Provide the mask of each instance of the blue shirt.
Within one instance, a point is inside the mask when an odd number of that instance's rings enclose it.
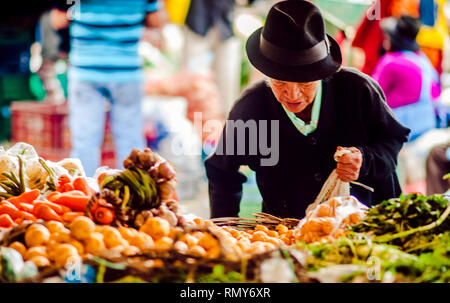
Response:
[[[70,27],[71,49],[69,56],[70,65],[69,76],[71,80],[91,82],[127,82],[143,80],[142,59],[138,53],[138,43],[143,33],[144,27],[144,20],[147,13],[153,12],[159,9],[159,4],[157,0],[87,0],[80,2],[78,18],[72,21]]]

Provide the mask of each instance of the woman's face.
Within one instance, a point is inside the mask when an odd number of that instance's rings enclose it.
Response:
[[[314,101],[315,96],[317,89],[319,81],[307,82],[297,83],[299,82],[292,82],[282,81],[270,78],[269,79],[270,86],[277,100],[289,111],[295,113],[299,113],[303,111],[306,107]]]

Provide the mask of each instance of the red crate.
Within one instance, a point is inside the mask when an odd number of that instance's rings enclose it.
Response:
[[[67,103],[61,104],[56,104],[48,102],[38,102],[34,101],[26,102],[13,102],[10,107],[11,112],[12,134],[12,142],[25,142],[34,146],[40,156],[51,161],[57,161],[69,157],[71,148],[70,139],[70,133],[68,121],[68,107]],[[115,162],[114,144],[108,117],[105,126],[105,131],[104,140],[102,146],[102,165],[107,165],[112,168],[116,167]]]

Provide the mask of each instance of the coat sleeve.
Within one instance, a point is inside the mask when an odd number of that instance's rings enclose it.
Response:
[[[239,170],[240,166],[246,164],[245,157],[236,155],[236,136],[230,136],[230,131],[227,133],[227,126],[230,122],[227,122],[223,130],[221,137],[214,153],[205,160],[205,168],[209,183],[210,213],[211,218],[222,217],[238,217],[240,201],[242,196],[242,185],[247,179]],[[228,121],[234,121],[237,117],[232,110]],[[233,152],[229,152],[230,147],[233,143]]]
[[[363,97],[362,116],[365,122],[369,140],[368,144],[360,146],[355,146],[362,152],[363,158],[363,162],[360,171],[360,178],[367,178],[375,180],[380,180],[394,173],[396,168],[398,154],[404,143],[408,141],[408,137],[410,129],[402,125],[394,116],[387,104],[382,90],[376,82],[370,79],[367,83]]]

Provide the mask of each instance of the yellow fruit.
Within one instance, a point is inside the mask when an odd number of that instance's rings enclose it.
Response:
[[[116,228],[109,226],[104,226],[104,227],[101,232],[103,235],[103,240],[107,248],[112,248],[121,245],[128,245],[127,241],[123,239],[123,238],[121,234]]]
[[[202,247],[206,250],[220,246],[218,240],[214,238],[211,234],[207,233],[205,233],[202,238],[199,239],[198,244],[198,245]]]
[[[50,261],[44,256],[35,256],[32,258],[28,260],[32,262],[38,267],[43,267],[48,266],[50,265]]]
[[[284,225],[280,224],[276,226],[276,229],[279,234],[283,234],[287,232],[289,230],[288,227],[287,227]]]
[[[137,247],[142,251],[144,251],[150,249],[154,247],[154,242],[151,236],[143,232],[138,232],[137,234],[130,239],[129,244]]]
[[[57,255],[55,258],[55,265],[58,267],[64,267],[68,264],[73,264],[81,261],[81,257],[76,253],[68,253],[61,255]],[[62,244],[65,245],[69,245],[67,244]],[[75,251],[77,250],[74,247]]]
[[[80,240],[88,239],[95,228],[95,223],[89,218],[84,216],[80,216],[76,218],[72,222],[70,226],[70,230],[72,235],[75,239]]]
[[[252,236],[251,240],[252,242],[261,241],[267,241],[269,237],[268,236],[265,232],[261,231],[255,231]]]
[[[65,228],[60,231],[55,232],[51,234],[50,239],[51,241],[55,241],[61,243],[66,243],[70,241],[71,239],[71,232],[67,229]]]
[[[132,228],[120,227],[119,226],[118,230],[123,238],[128,241],[131,238],[135,235],[137,234],[137,230]]]
[[[268,236],[278,238],[279,236],[278,232],[273,230],[270,230],[267,232]]]
[[[221,250],[219,246],[217,246],[207,250],[206,253],[206,257],[210,258],[215,259],[219,257],[221,253]]]
[[[156,240],[169,235],[170,231],[170,225],[168,221],[159,217],[154,217],[147,219],[147,221],[140,227],[139,231],[143,232],[149,235],[154,239]]]
[[[17,241],[10,243],[9,247],[14,249],[19,252],[22,256],[23,257],[24,257],[27,250],[24,244],[20,242]]]
[[[200,246],[196,245],[189,249],[188,253],[194,256],[198,256],[202,257],[206,255],[206,252],[204,248]]]
[[[253,229],[256,231],[262,231],[266,233],[269,231],[267,227],[263,225],[258,225]]]
[[[54,260],[56,253],[57,248],[60,244],[61,243],[51,240],[50,240],[47,245],[47,253],[48,257],[50,260]]]
[[[46,226],[50,233],[60,232],[63,231],[67,230],[64,225],[63,223],[56,221],[50,221],[46,223]]]
[[[140,249],[138,247],[131,245],[130,245],[126,247],[125,248],[123,252],[124,255],[127,256],[132,256],[140,253]]]
[[[25,234],[25,242],[28,248],[29,247],[44,245],[49,241],[50,237],[50,233],[46,227],[42,225],[38,224],[33,224],[32,226],[36,225],[32,229],[28,228]]]
[[[84,244],[85,242],[85,252],[93,255],[97,255],[106,248],[104,242],[104,238],[102,234],[98,232],[92,232],[89,238],[85,239]]]
[[[46,248],[45,246],[36,246],[29,248],[26,252],[24,258],[25,260],[29,260],[34,257],[37,256],[42,256],[47,257],[47,253]]]
[[[174,246],[175,250],[176,250],[181,253],[185,253],[187,252],[189,248],[187,244],[185,242],[181,241],[176,241],[178,242],[175,242]]]
[[[193,246],[197,245],[197,244],[199,240],[197,238],[190,234],[186,234],[182,236],[180,240],[181,240],[186,243],[189,247],[193,247]]]
[[[73,245],[76,248],[79,255],[83,255],[84,253],[84,247],[82,243],[76,240],[73,239],[66,243]]]
[[[169,237],[166,236],[159,239],[154,242],[155,249],[162,250],[168,250],[172,247],[173,243],[173,239]]]

